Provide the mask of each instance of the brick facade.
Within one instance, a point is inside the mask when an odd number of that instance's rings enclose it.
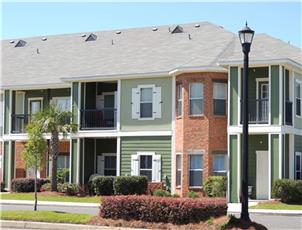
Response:
[[[26,167],[25,163],[22,158],[22,152],[24,149],[26,142],[20,141],[16,141],[15,144],[15,148],[16,160],[15,169],[16,167],[15,176],[17,178],[22,178],[26,177]],[[69,153],[69,142],[67,141],[63,141],[65,142],[60,142],[59,151],[61,153]],[[40,171],[40,177],[43,178],[47,177],[47,165],[45,164],[43,168]],[[47,158],[47,152],[46,154],[46,160]]]
[[[212,174],[212,153],[215,151],[220,151],[227,152],[227,116],[218,116],[213,114],[213,82],[216,80],[227,80],[227,73],[185,73],[187,74],[182,74],[176,77],[177,84],[181,84],[183,88],[183,109],[182,116],[176,118],[175,126],[176,132],[176,153],[182,153],[182,172],[181,187],[176,189],[176,192],[183,196],[186,196],[189,190],[189,153],[193,150],[202,150],[203,154],[203,179]],[[200,116],[189,116],[189,85],[193,82],[203,82],[204,98],[204,114]],[[201,191],[199,188],[197,191]]]

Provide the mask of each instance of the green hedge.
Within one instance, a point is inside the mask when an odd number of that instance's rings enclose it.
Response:
[[[205,180],[204,187],[204,191],[207,197],[224,197],[226,196],[227,184],[227,178],[223,176],[210,176]]]
[[[91,195],[124,195],[139,194],[137,195],[145,194],[147,193],[148,183],[148,179],[144,176],[119,176],[115,177],[107,176],[92,175],[89,180],[88,185],[89,191]]]
[[[302,181],[300,180],[283,179],[280,179],[275,181],[274,180],[272,192],[272,197],[281,199],[282,202],[287,203],[294,203],[301,204],[302,202]]]

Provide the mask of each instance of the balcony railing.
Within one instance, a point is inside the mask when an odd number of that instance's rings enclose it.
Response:
[[[248,104],[249,112],[248,118],[249,120],[249,124],[264,124],[268,123],[268,114],[269,108],[268,99],[261,99],[253,100],[249,99],[249,106]],[[242,122],[242,110],[243,106],[241,104],[241,124]],[[241,102],[242,104],[242,101]]]
[[[30,115],[28,114],[12,114],[12,133],[25,133],[25,129],[30,119]]]
[[[285,121],[286,125],[292,125],[292,121],[293,109],[293,103],[290,101],[286,101],[285,106]]]
[[[91,129],[115,129],[116,127],[116,109],[112,108],[106,108],[102,109],[84,109],[80,111],[80,129],[84,130]]]

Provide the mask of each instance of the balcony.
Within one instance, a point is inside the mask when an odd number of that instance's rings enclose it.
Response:
[[[285,104],[285,124],[287,125],[291,125],[294,123],[292,123],[293,107],[293,103],[290,101],[286,101]]]
[[[249,120],[249,124],[267,124],[268,122],[268,116],[269,106],[268,99],[262,99],[250,100],[249,98],[249,106],[248,104],[249,112],[248,118]],[[241,122],[240,122],[242,125],[242,104],[241,107]]]
[[[105,129],[103,130],[110,129],[115,129],[116,127],[116,111],[118,111],[114,108],[105,108],[101,109],[82,109],[80,112],[81,118],[80,125],[80,129],[83,130],[88,129],[86,130],[97,129]]]
[[[26,132],[25,129],[30,119],[30,115],[28,114],[12,114],[12,133],[24,133]]]

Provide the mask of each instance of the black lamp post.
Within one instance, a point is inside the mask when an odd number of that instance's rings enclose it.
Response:
[[[243,133],[243,149],[242,160],[243,164],[241,168],[242,169],[241,186],[241,201],[242,205],[241,212],[241,219],[243,220],[250,221],[248,207],[248,121],[248,68],[249,58],[248,56],[254,35],[254,31],[249,28],[246,22],[246,26],[243,29],[239,31],[239,38],[242,46],[242,50],[244,54],[244,58],[243,81],[242,109]]]

